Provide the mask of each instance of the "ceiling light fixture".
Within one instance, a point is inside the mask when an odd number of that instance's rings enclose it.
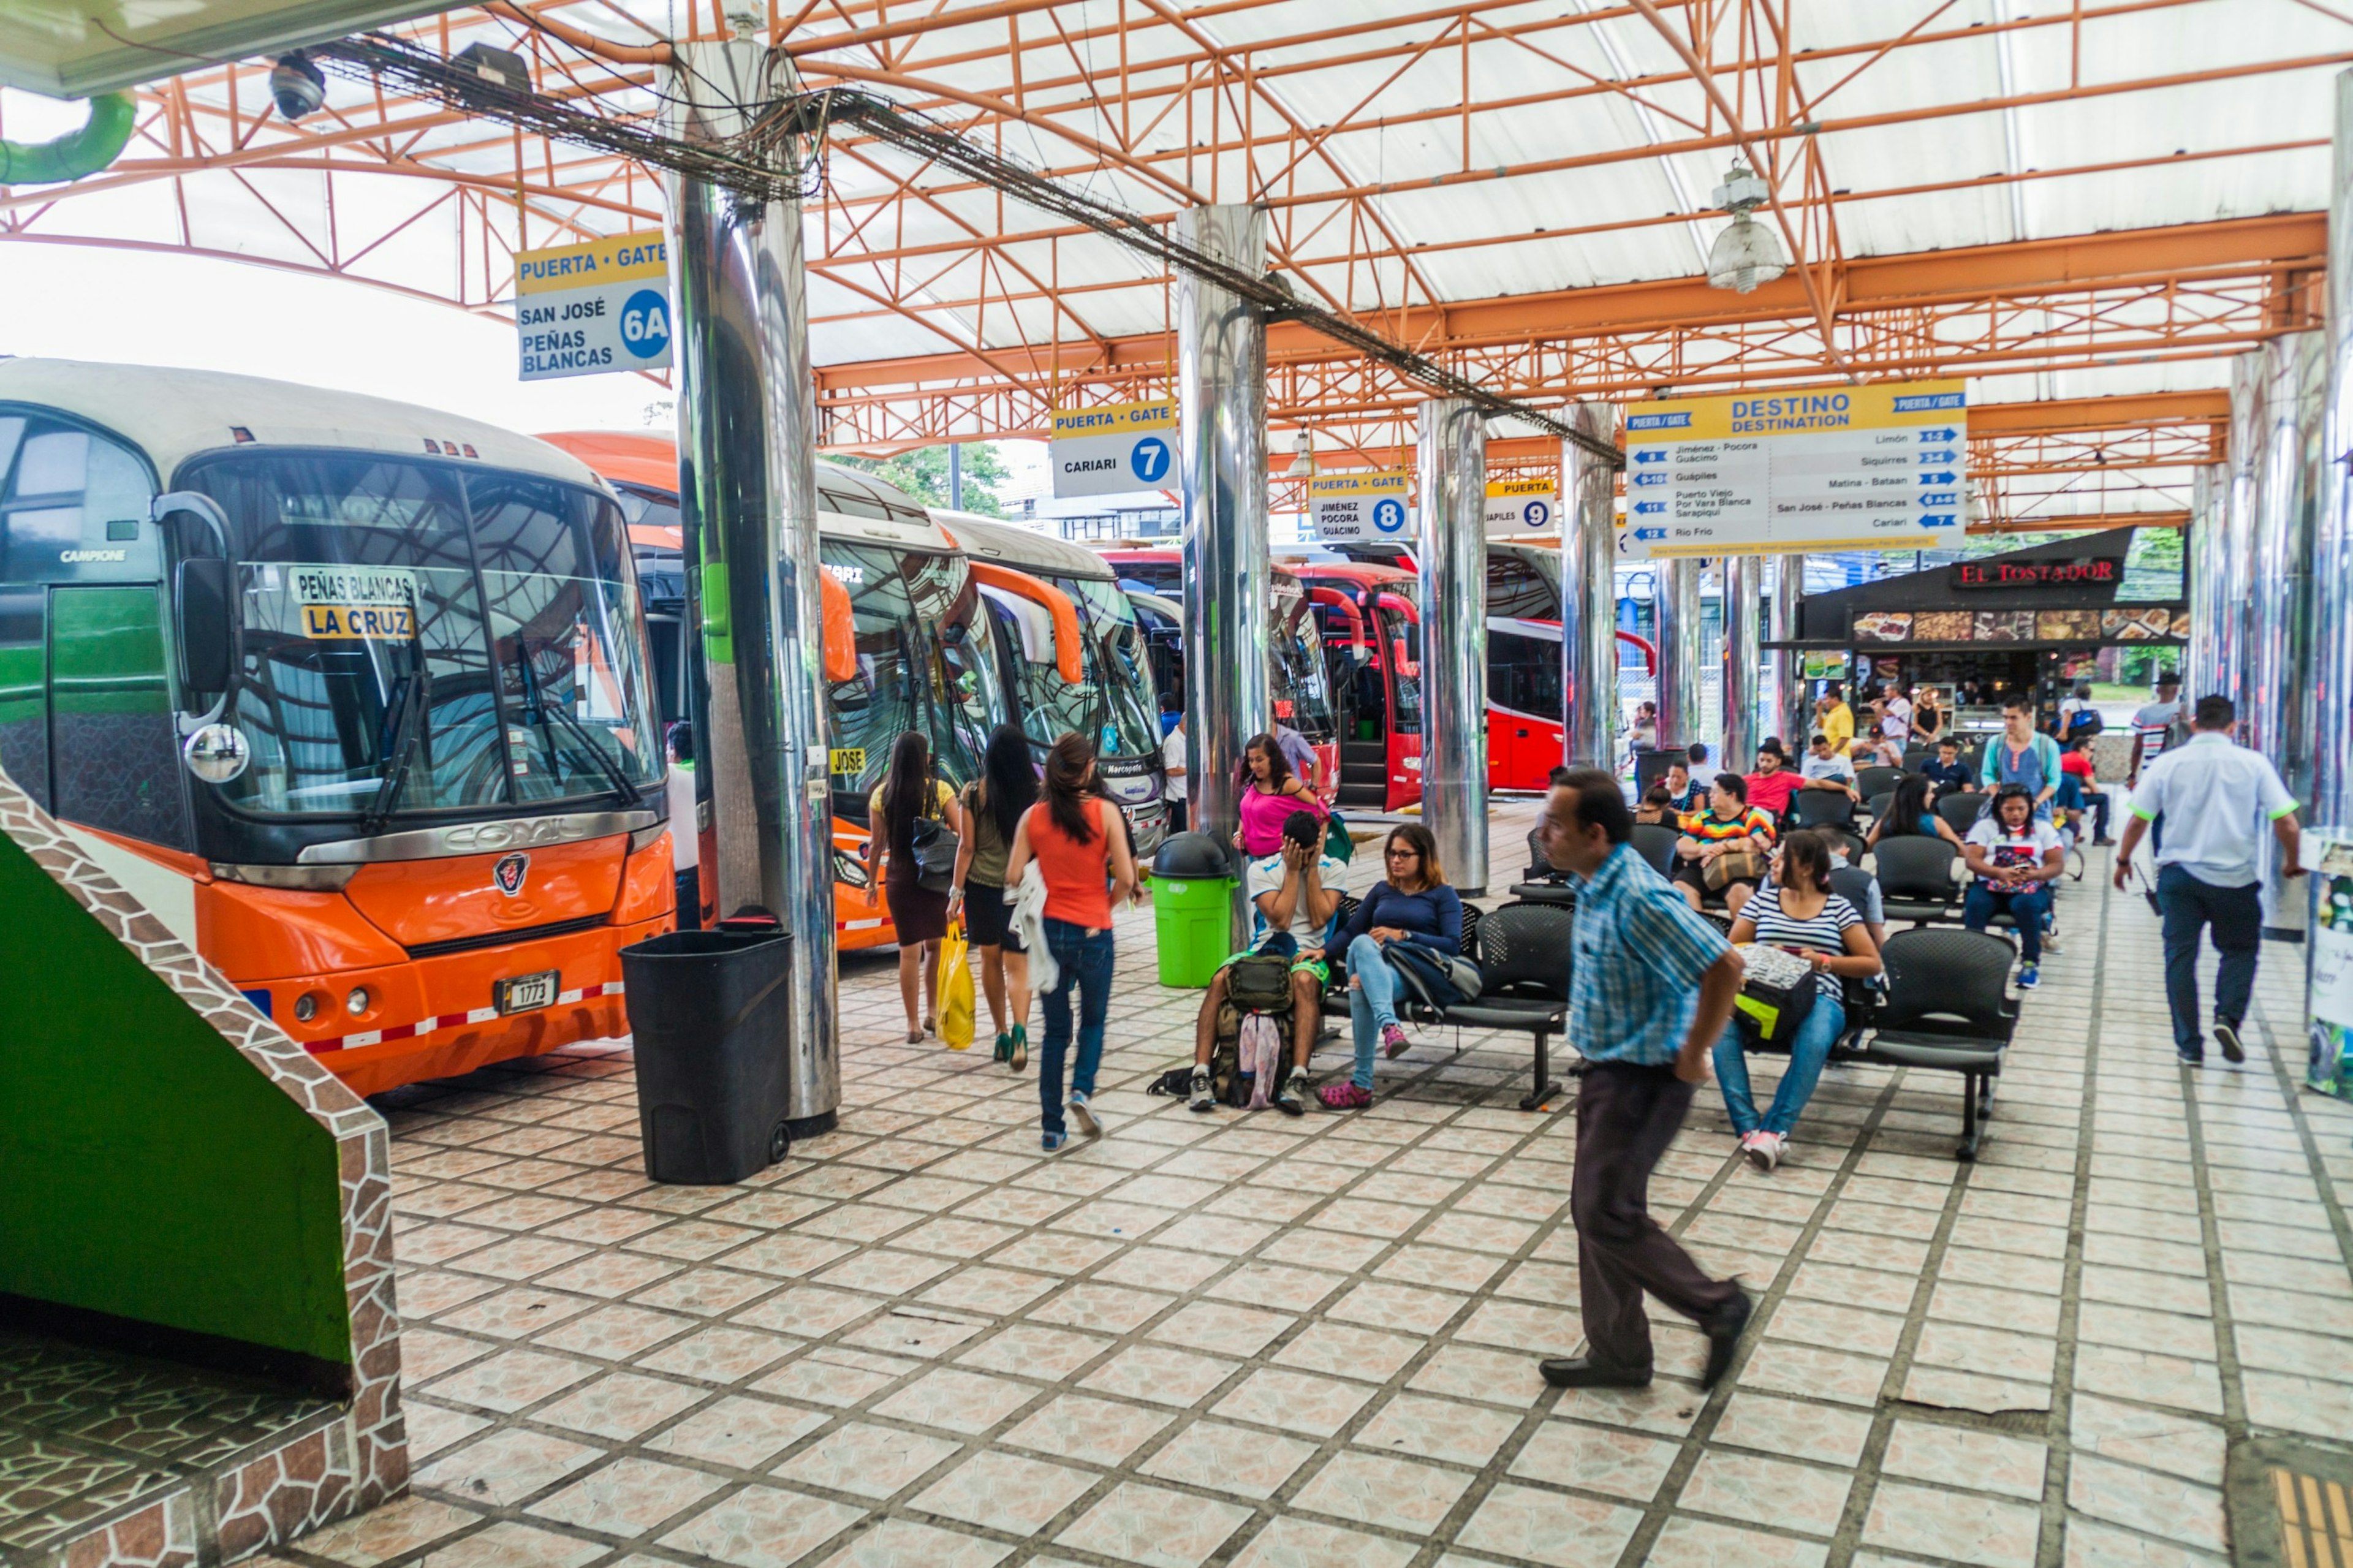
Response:
[[[1310,437],[1306,432],[1301,431],[1296,437],[1293,444],[1294,457],[1287,471],[1287,478],[1310,478],[1315,475],[1319,470],[1313,453]]]
[[[1707,279],[1710,287],[1746,294],[1783,275],[1788,264],[1776,236],[1752,217],[1752,210],[1769,200],[1768,184],[1744,165],[1736,163],[1723,184],[1712,193],[1714,205],[1733,214],[1733,222],[1715,240],[1708,258]]]

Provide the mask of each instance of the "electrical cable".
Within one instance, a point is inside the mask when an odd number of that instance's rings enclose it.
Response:
[[[1279,275],[1236,266],[1176,238],[1166,227],[1102,198],[1065,187],[1042,173],[880,95],[844,87],[776,95],[760,106],[745,133],[724,141],[692,143],[556,101],[470,61],[445,59],[393,37],[372,33],[311,47],[311,58],[346,76],[387,78],[466,111],[716,184],[754,201],[810,199],[825,184],[824,144],[831,125],[848,126],[1032,206],[1092,230],[1166,268],[1214,284],[1257,307],[1269,321],[1294,321],[1435,392],[1465,400],[1489,416],[1519,420],[1571,443],[1617,468],[1624,462],[1617,447],[1539,408],[1495,392],[1338,312],[1296,297]]]

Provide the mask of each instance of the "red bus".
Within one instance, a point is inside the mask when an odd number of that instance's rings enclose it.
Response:
[[[1328,804],[1335,801],[1344,768],[1341,734],[1327,671],[1327,653],[1304,585],[1293,573],[1278,565],[1270,578],[1269,626],[1270,700],[1274,719],[1298,731],[1316,754],[1316,791]],[[1099,552],[1117,572],[1124,587],[1146,590],[1173,606],[1181,605],[1182,554],[1176,550],[1118,546]],[[1181,652],[1181,626],[1175,617],[1141,600],[1137,605],[1153,654],[1157,689],[1176,696],[1179,711],[1186,706]]]
[[[1419,581],[1413,573],[1390,566],[1348,562],[1287,562],[1282,564],[1305,584],[1323,637],[1327,669],[1342,734],[1338,805],[1384,812],[1399,811],[1421,799],[1422,701]]]
[[[1560,566],[1557,549],[1538,545],[1490,542],[1487,552],[1489,743],[1492,789],[1542,790],[1564,754],[1565,705],[1561,648]],[[1649,641],[1621,629],[1615,634],[1619,642],[1641,652],[1651,675],[1656,676],[1656,649]]]

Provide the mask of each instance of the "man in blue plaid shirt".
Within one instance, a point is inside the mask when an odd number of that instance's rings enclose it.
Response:
[[[1567,1034],[1588,1062],[1578,1100],[1571,1211],[1578,1238],[1581,1305],[1588,1354],[1542,1362],[1544,1379],[1556,1386],[1642,1386],[1651,1380],[1653,1352],[1642,1300],[1645,1291],[1697,1322],[1709,1342],[1703,1385],[1713,1387],[1727,1371],[1752,1308],[1736,1280],[1712,1280],[1647,1211],[1647,1181],[1684,1121],[1742,983],[1743,963],[1723,937],[1629,846],[1633,821],[1617,779],[1590,768],[1556,770],[1538,833],[1549,863],[1575,876],[1577,895]]]

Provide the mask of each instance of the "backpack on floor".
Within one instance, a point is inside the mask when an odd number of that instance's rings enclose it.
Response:
[[[1251,1013],[1241,1017],[1237,1045],[1239,1074],[1249,1084],[1247,1109],[1264,1109],[1270,1102],[1283,1063],[1282,1031],[1274,1018],[1264,1013]]]

